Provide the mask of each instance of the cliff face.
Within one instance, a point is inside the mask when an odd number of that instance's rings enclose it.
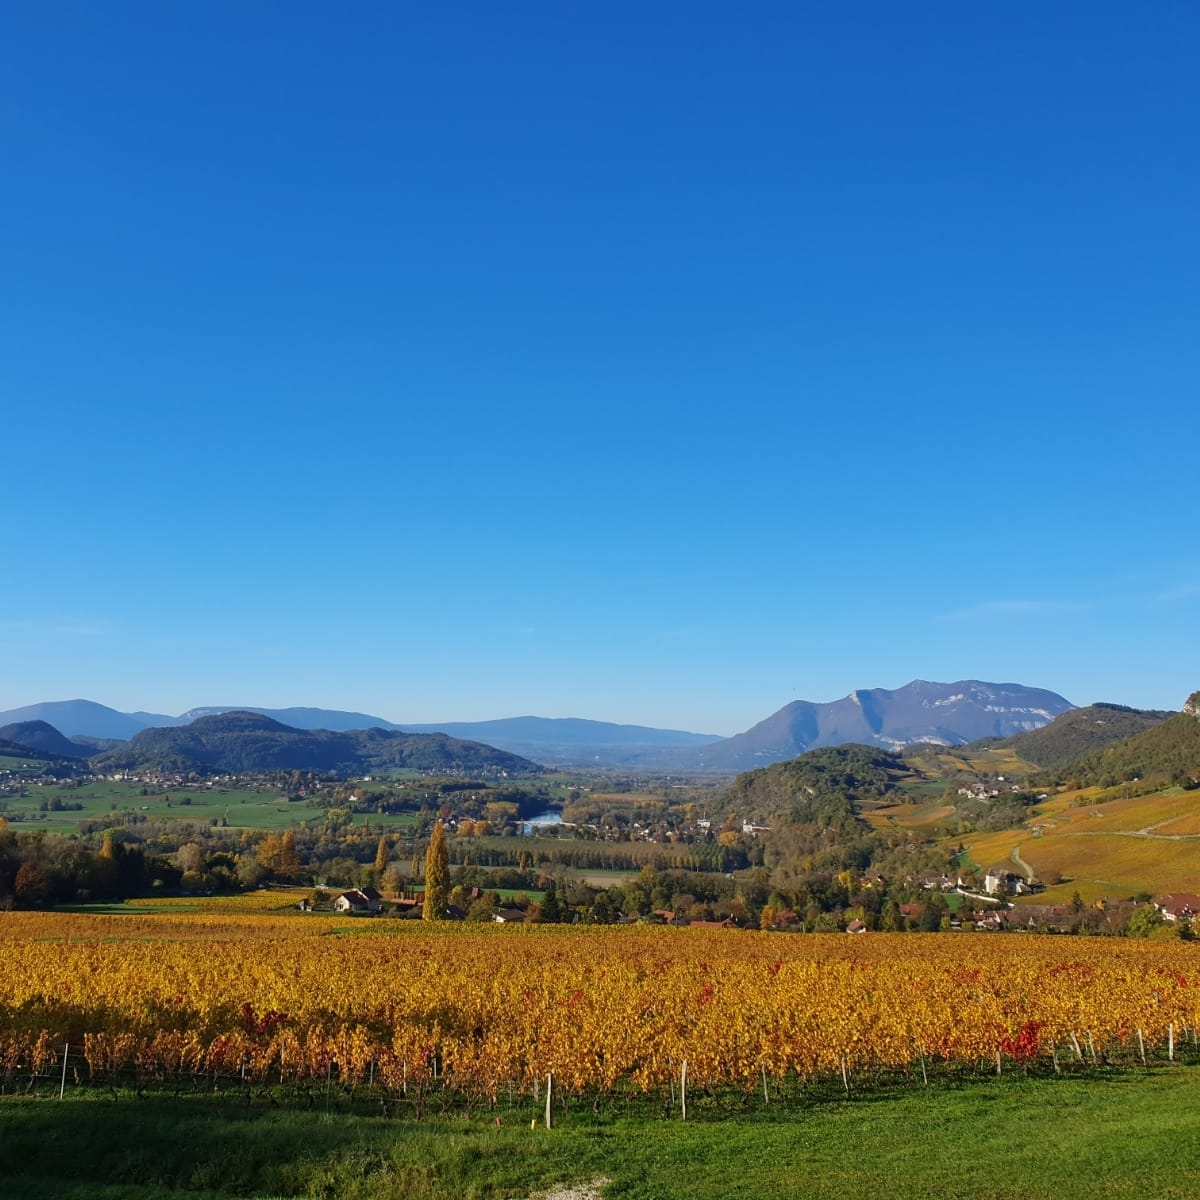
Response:
[[[1200,691],[1196,691],[1191,694],[1185,703],[1182,710],[1184,714],[1200,719]]]

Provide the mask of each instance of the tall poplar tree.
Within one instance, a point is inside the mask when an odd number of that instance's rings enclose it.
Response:
[[[439,920],[444,918],[450,890],[449,885],[448,854],[442,822],[438,821],[435,825],[425,859],[425,890],[423,916],[424,920]]]
[[[377,848],[377,852],[374,864],[375,880],[377,884],[381,881],[388,864],[390,856],[387,836],[385,834],[380,836]]]

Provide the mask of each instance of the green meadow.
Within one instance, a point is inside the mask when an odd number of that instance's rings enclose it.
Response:
[[[288,800],[275,789],[230,789],[194,784],[167,791],[147,789],[140,783],[87,779],[82,787],[60,784],[27,783],[19,794],[0,795],[0,815],[22,828],[46,828],[56,832],[74,832],[81,821],[106,819],[115,814],[141,814],[149,819],[185,821],[256,830],[277,830],[324,819],[324,810]],[[350,824],[380,826],[398,831],[411,827],[416,819],[413,812],[393,814],[355,814]],[[50,806],[54,802],[81,807],[56,809]]]
[[[0,1189],[8,1200],[219,1200],[231,1197],[325,1197],[333,1200],[522,1200],[569,1183],[594,1185],[590,1194],[626,1200],[820,1200],[835,1196],[864,1200],[1126,1200],[1189,1198],[1200,1193],[1200,1067],[1098,1073],[1088,1078],[974,1078],[839,1097],[829,1094],[789,1107],[698,1097],[694,1117],[686,1121],[648,1104],[595,1111],[590,1103],[556,1114],[555,1127],[547,1132],[534,1106],[400,1118],[347,1109],[346,1099],[315,1094],[310,1109],[275,1107],[265,1098],[81,1095],[0,1098]]]

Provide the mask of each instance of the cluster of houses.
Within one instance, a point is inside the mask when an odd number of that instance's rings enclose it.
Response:
[[[1159,898],[1155,904],[1164,919],[1169,922],[1191,921],[1200,915],[1200,896],[1188,893],[1172,893]]]

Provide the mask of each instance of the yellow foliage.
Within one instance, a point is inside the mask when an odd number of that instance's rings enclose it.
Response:
[[[150,1079],[198,1071],[245,1070],[248,1079],[304,1083],[325,1079],[331,1062],[348,1083],[372,1076],[385,1086],[420,1090],[434,1081],[468,1095],[492,1096],[511,1085],[527,1087],[550,1072],[572,1090],[663,1087],[684,1058],[697,1085],[752,1085],[761,1077],[869,1067],[902,1068],[922,1057],[964,1062],[1046,1052],[1075,1036],[1102,1046],[1142,1034],[1148,1046],[1164,1044],[1171,1026],[1200,1024],[1200,967],[1192,947],[1179,941],[897,935],[784,937],[747,931],[605,927],[412,925],[383,921],[340,924],[332,917],[255,912],[249,898],[244,908],[123,914],[0,913],[4,987],[0,1000],[0,1068],[49,1063],[66,1041],[79,1042],[92,1072],[135,1070]]]

